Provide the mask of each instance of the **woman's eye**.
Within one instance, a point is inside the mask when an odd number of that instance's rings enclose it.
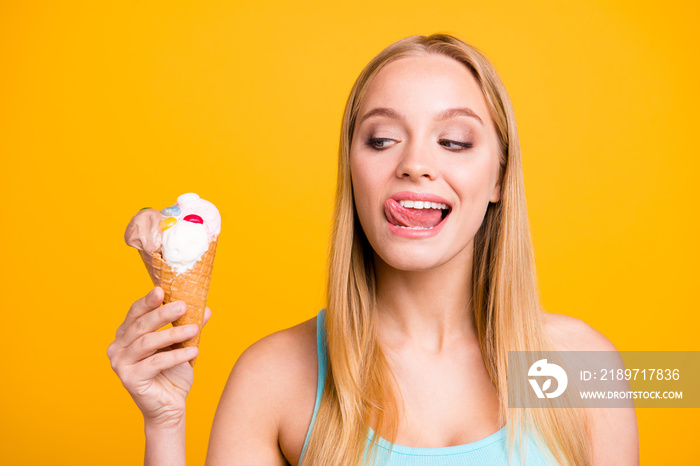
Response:
[[[395,141],[391,139],[387,138],[370,138],[367,143],[367,145],[375,149],[384,149],[389,146],[393,144]]]
[[[439,144],[444,147],[451,150],[458,150],[469,149],[474,145],[470,142],[464,142],[449,140],[439,140]]]

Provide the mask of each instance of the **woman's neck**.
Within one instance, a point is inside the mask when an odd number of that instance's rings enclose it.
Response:
[[[409,341],[422,347],[428,351],[438,352],[455,339],[476,339],[476,333],[471,306],[472,286],[472,257],[459,256],[437,268],[423,271],[404,271],[393,268],[375,254],[375,267],[377,283],[377,301],[378,327],[381,340],[392,345]]]

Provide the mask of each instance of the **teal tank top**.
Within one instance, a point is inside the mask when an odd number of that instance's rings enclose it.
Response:
[[[506,447],[506,426],[498,431],[480,440],[463,445],[438,448],[418,448],[396,445],[382,438],[378,440],[376,449],[375,464],[385,466],[477,466],[521,465],[519,454],[515,453],[512,458],[512,462],[508,463],[508,453]],[[316,400],[312,418],[306,437],[301,456],[300,464],[303,464],[303,460],[313,426],[316,419],[324,387],[327,367],[324,316],[325,308],[318,313],[317,324],[318,375]],[[526,448],[526,462],[527,466],[551,465],[556,464],[551,458],[549,452],[543,453],[529,436]],[[367,440],[367,447],[371,443],[373,432],[371,428]]]

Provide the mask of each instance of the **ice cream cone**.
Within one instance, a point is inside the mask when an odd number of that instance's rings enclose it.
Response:
[[[185,325],[195,323],[202,329],[204,316],[217,245],[217,238],[210,242],[209,247],[200,260],[196,262],[192,269],[182,273],[177,273],[166,263],[160,252],[155,252],[150,255],[142,251],[139,252],[155,286],[160,286],[164,292],[163,304],[178,301],[183,301],[188,305],[186,314],[174,322],[174,326]],[[183,347],[199,346],[200,332],[195,337],[182,343]],[[196,358],[189,362],[194,367]]]

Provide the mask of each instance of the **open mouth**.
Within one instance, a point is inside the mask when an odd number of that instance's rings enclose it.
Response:
[[[425,201],[402,200],[388,199],[385,203],[384,208],[386,217],[388,222],[400,228],[415,230],[431,230],[441,223],[451,212],[451,206],[445,203],[440,203]]]

